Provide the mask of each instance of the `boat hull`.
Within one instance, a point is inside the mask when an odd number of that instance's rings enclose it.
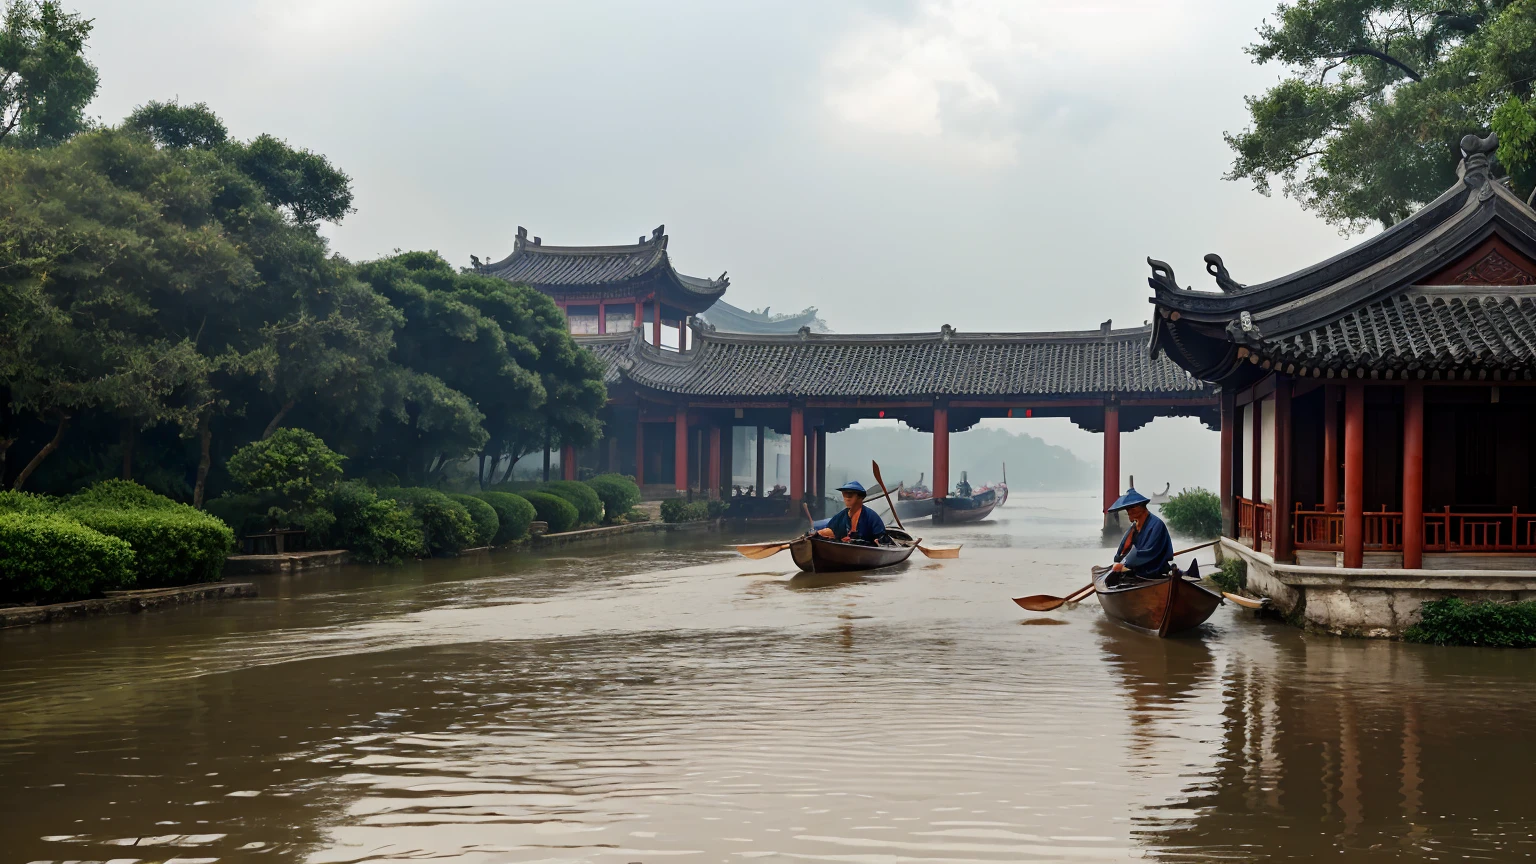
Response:
[[[895,512],[904,520],[914,520],[932,516],[936,508],[935,499],[931,498],[916,498],[898,499],[895,506]]]
[[[1109,587],[1107,579],[1110,574],[1106,573],[1094,578],[1096,595],[1102,607],[1109,616],[1135,628],[1164,637],[1194,629],[1204,623],[1222,603],[1221,595],[1181,576],[1150,580],[1141,580],[1126,586]]]
[[[893,530],[891,533],[903,545],[891,546],[870,546],[846,543],[814,536],[803,537],[790,543],[791,558],[802,571],[816,573],[845,572],[878,569],[906,561],[916,548],[917,542]]]
[[[945,498],[937,501],[933,517],[935,524],[956,524],[978,522],[986,519],[997,505],[998,498],[995,492],[988,490],[969,498]]]

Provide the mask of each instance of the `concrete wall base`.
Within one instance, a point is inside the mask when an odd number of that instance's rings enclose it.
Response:
[[[1278,564],[1271,556],[1253,550],[1231,538],[1223,537],[1218,548],[1220,560],[1235,557],[1246,561],[1248,590],[1271,599],[1271,604],[1291,622],[1307,628],[1339,635],[1379,638],[1396,638],[1419,621],[1420,607],[1427,602],[1454,596],[1470,601],[1510,601],[1536,599],[1536,560],[1511,559],[1529,564],[1533,569],[1406,569],[1383,567],[1346,568],[1308,563]]]

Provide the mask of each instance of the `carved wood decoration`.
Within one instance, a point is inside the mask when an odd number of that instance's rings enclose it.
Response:
[[[1515,250],[1498,237],[1491,237],[1468,254],[1431,277],[1420,282],[1424,285],[1509,286],[1536,285],[1536,262]]]

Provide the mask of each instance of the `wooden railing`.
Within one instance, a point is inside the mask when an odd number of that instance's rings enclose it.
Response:
[[[1536,552],[1536,513],[1523,513],[1514,508],[1507,512],[1489,513],[1459,513],[1448,508],[1424,514],[1424,552]],[[1343,549],[1343,513],[1303,509],[1298,505],[1294,512],[1293,529],[1296,549],[1336,551]],[[1403,547],[1403,513],[1383,510],[1364,512],[1363,517],[1364,549],[1370,551],[1401,551]]]
[[[1271,505],[1239,497],[1236,501],[1237,531],[1239,540],[1245,541],[1250,547],[1261,551],[1265,548],[1273,549],[1273,514]]]

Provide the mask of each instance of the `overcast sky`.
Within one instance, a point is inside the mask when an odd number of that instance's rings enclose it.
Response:
[[[674,263],[686,274],[731,277],[730,303],[790,312],[813,304],[836,331],[1057,330],[1140,324],[1149,317],[1146,256],[1169,260],[1183,284],[1209,284],[1200,256],[1219,251],[1238,281],[1258,282],[1318,261],[1352,242],[1288,201],[1221,178],[1232,160],[1221,134],[1245,126],[1243,98],[1275,82],[1281,69],[1255,67],[1243,52],[1276,0],[935,0],[928,2],[698,0],[487,2],[457,0],[66,0],[97,23],[88,49],[103,82],[91,113],[113,123],[150,98],[207,102],[242,139],[267,132],[327,155],[354,178],[357,212],[327,232],[339,252],[357,261],[399,249],[436,249],[454,264],[507,255],[519,224],[553,244],[627,243],[665,222]],[[1158,422],[1129,443],[1128,470],[1185,483],[1215,483],[1214,433],[1190,433],[1195,425]],[[1061,424],[1019,425],[1096,460],[1098,439]]]

